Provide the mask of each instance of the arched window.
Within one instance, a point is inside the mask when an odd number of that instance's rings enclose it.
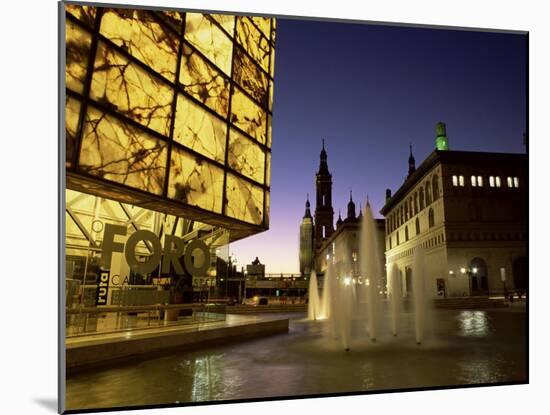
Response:
[[[424,208],[424,192],[423,188],[420,188],[419,191],[419,200],[420,210],[423,210]]]
[[[408,241],[409,239],[409,235],[408,228],[409,227],[405,226],[405,240]]]
[[[429,211],[429,226],[430,228],[434,226],[434,212],[432,208],[430,208]]]
[[[420,223],[419,218],[416,218],[415,226],[416,228],[416,235],[419,235],[420,233]]]
[[[432,191],[433,201],[436,201],[439,197],[439,190],[438,177],[439,176],[435,175],[432,180]]]
[[[404,210],[403,205],[401,205],[400,210],[400,227],[404,222]]]
[[[399,245],[400,241],[399,243],[399,232],[397,232],[396,235],[396,245]]]
[[[406,222],[409,218],[409,206],[408,201],[405,201],[404,207],[405,213],[405,220]]]
[[[414,197],[415,214],[415,215],[418,214],[419,211],[418,206],[418,194],[419,193],[415,192]]]
[[[430,205],[432,202],[430,188],[430,183],[428,180],[425,185],[425,194],[426,206]]]

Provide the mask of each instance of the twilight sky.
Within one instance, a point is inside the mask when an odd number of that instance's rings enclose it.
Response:
[[[418,166],[434,148],[435,126],[438,121],[446,122],[450,150],[509,152],[525,152],[523,133],[526,128],[526,63],[527,43],[525,35],[395,27],[374,25],[277,19],[277,31],[273,131],[270,230],[231,244],[230,249],[240,266],[250,263],[257,255],[268,273],[298,272],[298,248],[299,228],[308,191],[313,211],[315,207],[315,174],[318,168],[321,139],[325,137],[329,169],[333,176],[333,203],[336,221],[339,208],[344,216],[351,188],[358,209],[368,194],[376,218],[383,204],[385,189],[397,190],[406,176],[410,142]]]

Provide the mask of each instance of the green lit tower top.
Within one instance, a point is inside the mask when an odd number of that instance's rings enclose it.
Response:
[[[449,150],[448,139],[446,135],[446,128],[445,123],[441,122],[438,122],[436,126],[436,136],[435,145],[437,150]]]

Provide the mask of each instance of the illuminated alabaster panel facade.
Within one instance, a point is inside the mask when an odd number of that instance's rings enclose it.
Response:
[[[139,9],[107,8],[67,4],[65,16],[66,62],[66,97],[65,104],[67,188],[76,190],[172,214],[185,216],[232,229],[232,239],[238,239],[268,228],[275,42],[275,19],[270,18]]]

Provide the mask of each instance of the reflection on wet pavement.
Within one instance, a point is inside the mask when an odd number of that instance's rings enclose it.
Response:
[[[506,310],[472,311],[437,310],[436,337],[419,346],[415,344],[412,329],[406,330],[396,338],[390,335],[380,336],[375,344],[364,340],[352,342],[351,352],[343,352],[337,344],[323,335],[324,325],[319,322],[312,323],[301,320],[305,316],[293,314],[289,333],[183,353],[144,358],[134,362],[70,375],[67,381],[67,407],[72,409],[161,404],[316,394],[483,383],[526,382],[526,313]],[[413,327],[411,314],[403,314],[405,327]]]

